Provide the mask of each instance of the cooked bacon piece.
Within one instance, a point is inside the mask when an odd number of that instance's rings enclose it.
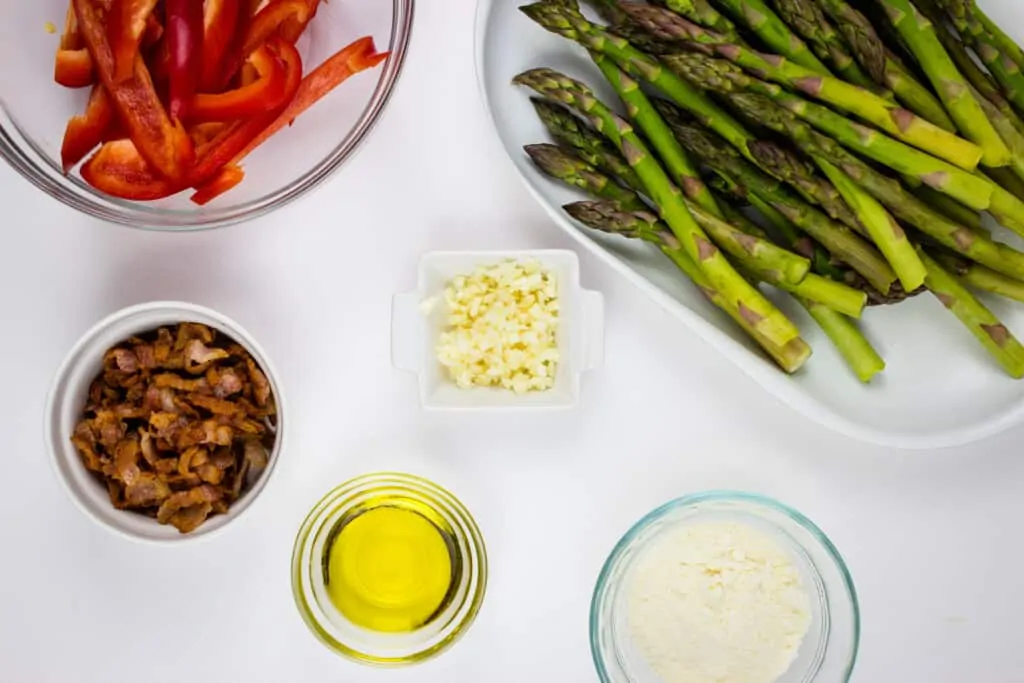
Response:
[[[194,406],[203,408],[215,415],[235,416],[240,414],[244,414],[244,412],[237,403],[217,398],[213,396],[206,396],[199,394],[189,394],[187,400]]]
[[[210,389],[206,379],[202,377],[195,379],[187,379],[172,373],[163,373],[153,376],[154,386],[162,388],[168,388],[183,392],[202,393],[209,393]]]
[[[243,379],[234,368],[227,368],[222,370],[212,367],[207,370],[206,377],[207,383],[212,389],[214,396],[222,399],[240,392],[244,389]]]
[[[163,479],[151,473],[142,473],[137,481],[125,488],[125,499],[129,506],[136,507],[151,507],[159,505],[172,494],[169,486]]]
[[[270,397],[271,391],[269,383],[266,377],[251,358],[247,356],[246,363],[250,379],[253,385],[254,391],[254,395],[257,405],[261,406],[266,406]]]
[[[217,348],[209,348],[200,339],[191,339],[186,345],[184,352],[184,367],[187,372],[194,374],[201,374],[205,372],[212,362],[223,359],[228,358],[230,354],[226,350]]]
[[[141,471],[139,467],[139,460],[141,456],[141,451],[138,437],[129,437],[121,441],[116,447],[114,461],[114,476],[128,487],[137,481],[141,475]]]
[[[133,351],[119,348],[108,350],[108,356],[112,357],[117,369],[125,373],[133,373],[137,372],[140,366],[139,359]]]

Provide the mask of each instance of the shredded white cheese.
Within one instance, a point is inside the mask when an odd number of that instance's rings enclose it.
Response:
[[[638,558],[627,587],[627,618],[634,646],[664,683],[772,683],[789,668],[810,626],[810,599],[791,557],[770,534],[746,524],[722,521],[689,525],[666,531]]]
[[[524,262],[508,261],[493,265],[479,267],[471,274],[457,276],[448,285],[444,293],[446,309],[446,325],[437,344],[437,357],[458,387],[500,387],[519,393],[547,390],[553,388],[558,360],[557,331],[560,311],[556,278],[533,260]]]

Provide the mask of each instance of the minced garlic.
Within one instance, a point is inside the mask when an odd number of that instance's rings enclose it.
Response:
[[[437,344],[437,357],[458,387],[500,387],[519,393],[548,390],[554,386],[556,367],[559,360],[557,333],[559,317],[559,300],[556,278],[533,260],[524,262],[508,261],[493,265],[478,267],[472,274],[456,276],[445,289],[446,325]]]
[[[811,624],[811,600],[791,555],[771,535],[747,524],[723,521],[693,524],[666,531],[638,558],[628,588],[628,622],[634,645],[663,683],[770,683],[777,680],[791,665]]]

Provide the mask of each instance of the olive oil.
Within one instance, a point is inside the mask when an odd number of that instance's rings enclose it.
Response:
[[[354,625],[376,632],[397,633],[414,631],[431,622],[450,603],[454,589],[458,584],[461,567],[453,532],[443,517],[420,501],[397,497],[386,497],[368,501],[341,520],[333,530],[324,559],[325,585],[328,596],[337,610]]]

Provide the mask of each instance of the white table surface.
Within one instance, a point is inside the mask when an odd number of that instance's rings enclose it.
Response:
[[[586,255],[581,255],[584,284],[607,297],[606,366],[584,380],[584,405],[575,413],[508,420],[490,417],[426,415],[418,407],[413,378],[392,371],[389,361],[389,297],[414,285],[417,256],[431,249],[573,247],[525,193],[490,130],[474,85],[472,0],[421,1],[409,62],[389,110],[357,157],[317,193],[259,222],[199,235],[150,234],[99,224],[48,200],[3,165],[0,172],[4,243],[0,264],[0,357],[5,361],[0,406],[0,682],[5,683],[177,683],[181,681],[400,683],[575,683],[595,680],[587,640],[589,598],[600,564],[621,533],[647,510],[677,495],[714,487],[741,488],[778,497],[814,518],[845,554],[860,593],[864,633],[855,681],[874,683],[1012,683],[1024,680],[1024,649],[1021,523],[1024,519],[1024,427],[970,447],[940,452],[906,453],[867,446],[827,432],[782,406],[626,283]],[[42,407],[51,376],[73,341],[97,319],[125,305],[158,298],[186,299],[216,308],[245,324],[272,356],[283,378],[292,411],[290,447],[258,505],[228,533],[208,543],[168,549],[133,545],[93,525],[71,505],[50,469],[42,439]],[[312,638],[293,607],[288,574],[292,539],[305,513],[327,489],[354,475],[392,467],[423,474],[453,489],[475,513],[488,543],[492,575],[481,615],[463,640],[435,661],[405,670],[368,670],[340,659]]]

